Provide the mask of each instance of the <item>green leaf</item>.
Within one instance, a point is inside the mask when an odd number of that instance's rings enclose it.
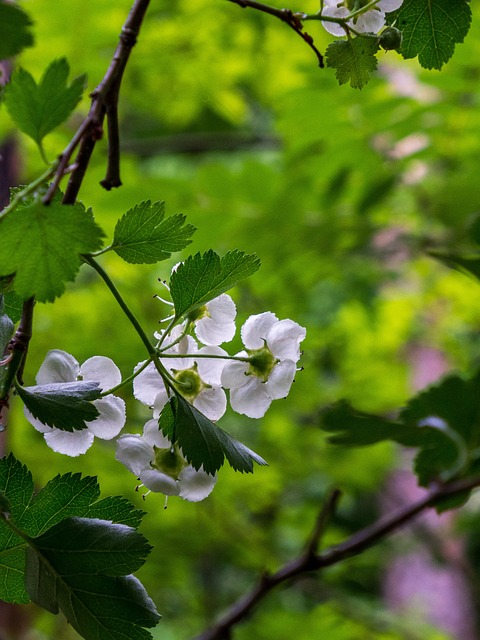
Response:
[[[5,93],[5,102],[10,115],[20,130],[29,136],[41,147],[42,140],[50,132],[66,120],[80,100],[86,83],[86,77],[83,75],[74,79],[71,84],[67,86],[67,80],[69,73],[69,66],[65,57],[52,62],[47,68],[38,85],[28,71],[20,69],[14,73]]]
[[[403,32],[403,40],[400,52],[404,58],[412,58],[418,55],[418,60],[422,67],[429,69],[440,69],[453,55],[455,44],[463,41],[469,30],[471,21],[471,9],[467,0],[405,0],[396,14],[396,26]]]
[[[34,45],[34,39],[31,30],[32,22],[29,16],[18,6],[5,2],[0,2],[0,61],[18,55],[24,48]]]
[[[342,41],[334,41],[327,47],[326,54],[326,65],[335,69],[336,77],[340,85],[350,82],[351,87],[360,89],[369,82],[371,72],[377,69],[377,59],[375,55],[379,48],[378,40],[373,38],[357,37]]]
[[[198,253],[190,257],[177,268],[173,273],[170,280],[170,292],[175,308],[175,317],[178,319],[223,293],[237,284],[240,280],[253,274],[260,267],[260,260],[254,255],[249,255],[237,250],[229,252],[222,258],[211,250],[203,254]]]
[[[427,254],[443,263],[450,268],[455,269],[465,274],[473,275],[478,280],[480,280],[480,257],[478,252],[468,255],[455,254],[438,251],[429,251]]]
[[[100,490],[95,478],[81,478],[80,474],[67,474],[55,477],[37,495],[33,495],[33,481],[29,470],[11,455],[0,460],[0,492],[3,516],[0,520],[0,598],[8,602],[25,603],[31,598],[41,606],[54,613],[61,609],[75,629],[87,640],[148,640],[152,635],[143,628],[155,626],[159,617],[154,605],[139,581],[128,573],[141,567],[151,548],[142,535],[135,530],[144,514],[123,498],[115,497],[99,500]]]
[[[3,297],[4,301],[4,311],[11,319],[15,323],[21,318],[23,306],[23,300],[13,292],[8,292],[10,293],[5,293]]]
[[[85,209],[81,202],[74,205],[63,205],[56,201],[47,206],[38,201],[34,201],[19,207],[0,218],[0,236],[1,240],[0,261],[0,278],[15,275],[14,284],[15,293],[24,300],[34,296],[40,301],[52,301],[64,291],[66,281],[73,281],[82,261],[81,254],[97,251],[102,245],[103,232],[95,222],[91,211]]]
[[[253,469],[253,462],[263,466],[267,464],[261,457],[241,443],[234,439],[212,422],[182,397],[178,395],[171,398],[162,411],[159,421],[159,426],[164,435],[170,439],[172,443],[178,443],[187,461],[197,470],[203,466],[205,472],[213,475],[223,464],[225,458],[236,471],[251,473]]]
[[[87,428],[86,422],[94,420],[100,414],[92,402],[101,397],[101,389],[97,381],[80,381],[78,382],[48,384],[29,387],[17,387],[17,391],[25,405],[32,415],[46,425],[70,432]]]
[[[164,201],[152,203],[148,200],[138,204],[126,212],[116,225],[112,247],[117,254],[127,262],[134,264],[152,264],[169,258],[173,252],[179,251],[186,247],[191,242],[190,237],[195,231],[195,227],[189,224],[185,224],[186,216],[182,214],[178,214],[165,218],[165,205]]]

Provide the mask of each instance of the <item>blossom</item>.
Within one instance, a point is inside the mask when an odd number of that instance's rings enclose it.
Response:
[[[100,414],[95,419],[86,423],[88,428],[70,432],[49,426],[33,416],[28,409],[24,408],[26,418],[39,432],[43,433],[47,445],[57,452],[74,457],[85,453],[92,444],[95,436],[105,440],[109,440],[117,436],[125,424],[125,404],[123,400],[110,394],[92,402]],[[49,351],[36,376],[37,385],[45,385],[63,383],[70,383],[79,380],[98,382],[102,391],[115,387],[121,382],[121,374],[118,368],[110,358],[99,356],[91,357],[80,366],[76,359],[65,351],[55,349]]]
[[[382,29],[385,24],[385,14],[397,10],[402,4],[404,0],[379,0],[376,4],[364,12],[347,21],[346,24],[361,33],[377,33]],[[345,18],[358,9],[368,4],[371,0],[324,0],[322,16],[337,18]],[[342,36],[346,35],[345,30],[341,24],[334,22],[322,21],[324,28],[330,33],[336,36]]]
[[[162,493],[167,496],[179,496],[186,500],[193,502],[201,501],[209,495],[213,489],[217,480],[216,476],[208,474],[201,468],[197,470],[185,460],[180,448],[172,443],[160,432],[157,420],[153,419],[147,422],[144,427],[143,435],[129,434],[122,435],[117,441],[117,449],[116,458],[138,477],[142,484],[151,491]]]
[[[242,340],[246,349],[234,356],[245,360],[232,360],[224,366],[221,377],[222,385],[230,390],[230,404],[235,411],[253,418],[262,418],[273,400],[286,397],[293,382],[300,354],[300,343],[305,338],[306,330],[290,319],[279,320],[271,311],[249,317],[241,329]]]
[[[217,346],[225,342],[229,342],[234,337],[236,329],[235,321],[236,315],[236,308],[235,304],[230,296],[226,294],[222,294],[189,314],[188,319],[190,322],[194,322],[194,328],[196,336],[203,344],[211,346]]]
[[[223,349],[217,346],[206,346],[199,349],[194,339],[189,336],[183,336],[180,341],[176,342],[181,337],[182,327],[175,327],[165,341],[166,345],[174,343],[172,347],[167,347],[159,357],[172,377],[174,386],[191,404],[211,420],[218,420],[225,413],[227,404],[226,395],[221,386],[221,374],[224,364],[223,357],[228,355]],[[153,363],[149,363],[138,375],[134,380],[134,396],[142,403],[154,408],[154,418],[158,416],[170,397],[165,385],[163,379]],[[145,363],[139,363],[136,369],[140,368]],[[188,357],[181,356],[188,353]]]

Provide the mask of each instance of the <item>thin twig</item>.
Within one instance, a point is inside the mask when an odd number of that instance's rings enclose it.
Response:
[[[226,0],[244,8],[251,8],[273,16],[279,19],[293,29],[314,52],[318,60],[319,67],[324,68],[324,61],[323,56],[316,47],[312,38],[308,33],[303,30],[302,17],[303,14],[294,12],[290,9],[279,9],[254,0]]]
[[[197,640],[228,640],[231,636],[232,629],[248,617],[254,608],[279,585],[287,582],[307,572],[320,570],[337,564],[369,548],[388,536],[426,509],[433,507],[442,500],[467,493],[480,485],[480,477],[454,481],[433,487],[419,500],[398,510],[356,533],[342,543],[334,546],[319,554],[314,551],[325,525],[325,518],[331,514],[340,496],[335,493],[330,496],[320,513],[312,533],[306,545],[306,551],[290,562],[286,564],[273,574],[263,573],[251,591],[239,600],[215,623],[194,639]]]

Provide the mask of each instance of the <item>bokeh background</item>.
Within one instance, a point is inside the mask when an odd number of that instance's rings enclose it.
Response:
[[[143,502],[132,475],[114,459],[114,444],[98,441],[82,458],[70,459],[54,453],[24,419],[20,401],[13,402],[6,447],[31,468],[39,488],[55,474],[73,470],[98,477],[104,495],[123,494],[148,512],[141,528],[155,548],[139,574],[164,618],[153,632],[154,640],[183,640],[193,637],[251,587],[262,570],[274,570],[301,552],[323,501],[333,486],[345,493],[322,543],[331,545],[417,495],[410,471],[411,455],[387,444],[358,450],[333,447],[319,428],[319,414],[325,405],[344,397],[364,411],[392,414],[417,390],[452,369],[470,373],[480,364],[480,287],[474,280],[433,260],[426,251],[439,247],[457,249],[468,246],[480,212],[479,164],[480,160],[480,28],[476,6],[471,33],[442,72],[426,71],[392,52],[379,54],[379,70],[362,92],[338,85],[332,70],[318,68],[313,52],[283,23],[223,0],[154,0],[127,69],[120,102],[123,187],[110,193],[101,189],[107,145],[99,143],[80,196],[110,236],[118,218],[139,200],[166,200],[167,213],[183,212],[198,229],[190,250],[226,252],[234,247],[261,257],[261,271],[233,291],[240,324],[251,314],[269,310],[307,326],[302,366],[288,400],[275,402],[262,421],[227,413],[220,425],[267,459],[270,466],[245,476],[223,468],[212,496],[197,505],[171,498],[165,511],[162,496],[150,494]],[[271,595],[251,618],[235,631],[235,639],[434,640],[479,638],[479,518],[476,498],[464,510],[441,518],[431,515],[376,547],[319,575],[311,574]],[[85,267],[56,304],[38,305],[25,383],[31,384],[48,348],[65,349],[81,362],[95,353],[114,358],[125,378],[145,355],[142,344],[97,276]],[[67,3],[27,0],[22,5],[33,19],[37,44],[15,60],[38,79],[52,59],[67,56],[74,76],[87,72],[89,92],[103,78],[130,4],[129,0],[71,0]],[[164,295],[158,282],[185,253],[157,266],[132,266],[109,254],[101,260],[149,334],[169,312],[153,295]],[[18,623],[3,637],[70,640],[78,637],[64,621],[31,607],[13,613]],[[14,143],[19,181],[26,184],[43,170],[35,145],[16,135],[4,108],[0,112],[0,139]],[[65,146],[89,107],[87,95],[72,119],[44,141],[47,154],[52,160]],[[128,413],[126,432],[140,432],[149,413],[125,391]],[[307,27],[321,51],[332,41],[320,24]],[[290,8],[314,13],[318,3],[306,0]],[[20,631],[22,615],[29,629]]]

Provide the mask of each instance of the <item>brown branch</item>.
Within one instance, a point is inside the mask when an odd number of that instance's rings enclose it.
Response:
[[[327,520],[335,509],[340,493],[333,492],[322,509],[316,524],[303,553],[274,573],[263,573],[252,590],[238,601],[215,623],[195,638],[195,640],[229,640],[233,628],[249,616],[254,608],[279,585],[290,581],[307,572],[320,570],[337,564],[371,547],[394,532],[399,528],[409,522],[425,509],[433,507],[442,500],[467,493],[480,485],[480,477],[468,478],[433,487],[419,500],[398,510],[356,533],[342,543],[334,546],[321,553],[316,552],[319,539]]]
[[[91,94],[92,101],[89,113],[60,157],[54,179],[43,200],[44,204],[50,203],[62,178],[68,170],[73,154],[78,146],[78,151],[63,200],[64,204],[73,204],[76,199],[96,143],[103,135],[103,123],[106,115],[108,127],[108,163],[106,177],[101,183],[107,190],[121,185],[120,173],[118,119],[117,114],[118,96],[126,65],[144,19],[150,0],[135,0],[120,35],[118,44],[108,69],[103,79]]]
[[[307,44],[314,52],[318,60],[319,67],[324,69],[324,61],[323,56],[316,47],[312,38],[308,33],[303,30],[303,26],[301,18],[302,14],[296,13],[289,9],[279,9],[254,0],[226,0],[244,8],[251,8],[273,16],[285,23],[297,33]]]

